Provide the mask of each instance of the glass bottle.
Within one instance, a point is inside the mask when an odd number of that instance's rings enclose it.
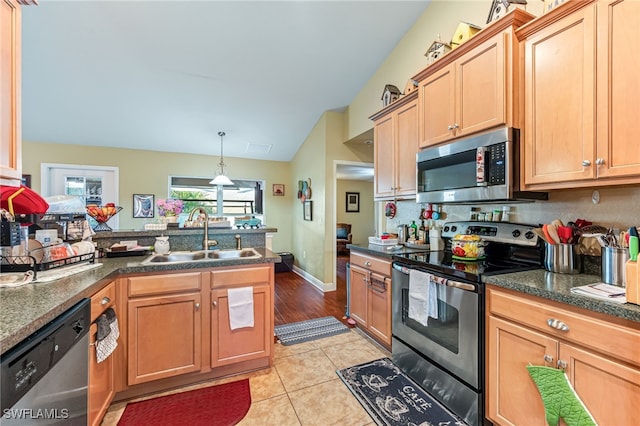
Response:
[[[414,220],[410,226],[409,231],[409,239],[414,239],[414,241],[417,237],[417,232],[418,228]]]

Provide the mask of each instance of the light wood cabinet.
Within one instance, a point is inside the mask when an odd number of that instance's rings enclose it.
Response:
[[[201,370],[202,338],[202,274],[197,272],[138,277],[132,277],[127,279],[129,288],[127,336],[128,368],[128,384],[133,385]]]
[[[1,95],[0,100],[0,184],[16,186],[20,185],[22,165],[21,152],[21,21],[21,7],[16,0],[0,0],[0,91]]]
[[[112,308],[117,311],[116,303],[116,298],[115,283],[111,282],[91,298],[91,318],[89,360],[88,414],[88,425],[100,425],[103,417],[115,395],[114,376],[114,354],[113,354],[98,364],[96,354],[96,341],[97,325],[93,322],[108,309]]]
[[[445,55],[413,78],[418,84],[419,147],[423,148],[433,146],[452,139],[473,134],[488,129],[503,125],[519,127],[519,112],[517,100],[518,66],[518,44],[513,30],[534,17],[518,8],[482,31],[458,48]]]
[[[411,198],[416,196],[416,155],[418,151],[418,130],[417,93],[415,90],[370,118],[374,120],[374,196],[377,200],[396,198]]]
[[[259,266],[248,268],[224,268],[212,272],[211,288],[211,367],[216,367],[259,358],[270,357],[273,351],[274,322],[273,313],[273,266]],[[228,295],[228,289],[236,287],[249,287],[253,287],[253,304],[254,326],[232,330],[230,326]]]
[[[517,33],[522,42],[524,79],[523,178],[527,189],[552,189],[632,183],[640,183],[640,152],[637,148],[634,123],[638,118],[633,103],[640,95],[640,84],[637,77],[637,70],[640,66],[637,56],[628,53],[640,49],[640,31],[637,24],[640,20],[640,4],[636,1],[606,1],[569,2],[532,23],[520,29]]]
[[[351,252],[350,262],[349,315],[357,324],[360,328],[388,349],[391,349],[391,262],[377,257]]]
[[[487,413],[490,420],[499,425],[546,425],[544,409],[539,393],[526,368],[530,364],[564,368],[573,387],[598,424],[633,424],[640,401],[640,355],[636,348],[640,327],[627,322],[601,315],[594,317],[593,313],[542,299],[488,286],[487,353]],[[558,328],[553,327],[546,322],[550,319],[557,320]]]

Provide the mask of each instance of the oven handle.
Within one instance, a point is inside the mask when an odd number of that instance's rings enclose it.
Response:
[[[438,280],[437,283],[467,291],[476,292],[476,287],[472,284],[465,283],[451,280],[437,276],[442,280]],[[393,263],[392,268],[406,275],[410,274],[410,268]]]

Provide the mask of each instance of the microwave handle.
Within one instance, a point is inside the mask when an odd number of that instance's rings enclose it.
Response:
[[[487,147],[478,147],[476,150],[476,186],[487,186],[488,170],[487,151]]]

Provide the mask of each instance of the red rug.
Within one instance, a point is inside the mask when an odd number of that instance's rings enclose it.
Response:
[[[250,408],[251,402],[250,388],[248,378],[240,381],[223,384],[165,396],[128,404],[118,423],[119,426],[142,425],[159,425],[168,426],[172,425],[181,426],[185,425],[196,426],[204,425],[227,426],[234,425],[244,418]]]

